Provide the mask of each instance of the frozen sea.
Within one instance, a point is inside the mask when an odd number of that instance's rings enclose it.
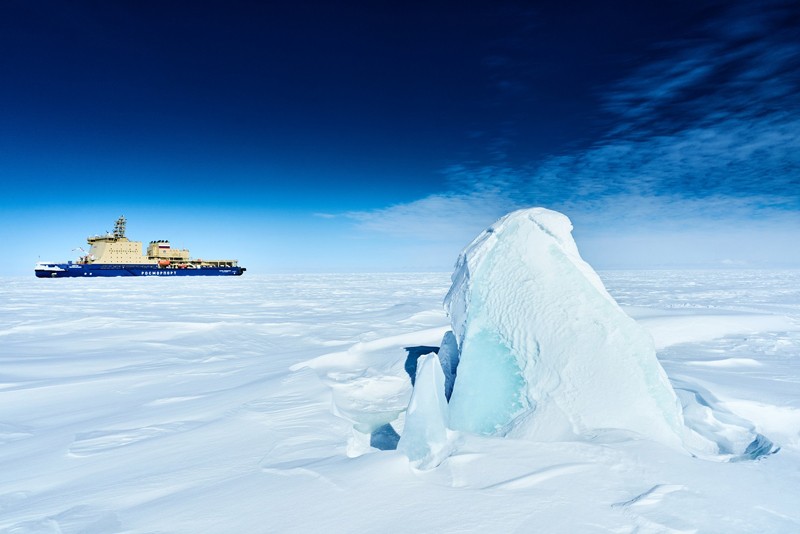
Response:
[[[252,276],[200,279],[65,279],[5,278],[0,285],[0,533],[24,534],[339,532],[562,532],[667,533],[800,532],[800,271],[735,271],[620,271],[599,273],[612,297],[653,335],[663,367],[675,385],[701,391],[712,409],[747,420],[781,450],[758,460],[731,462],[703,460],[649,441],[549,443],[463,435],[454,454],[433,470],[417,471],[391,446],[403,427],[403,412],[411,393],[407,348],[437,346],[450,323],[440,304],[450,285],[449,273]]]

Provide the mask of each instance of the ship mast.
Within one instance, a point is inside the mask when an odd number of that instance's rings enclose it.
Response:
[[[123,215],[115,222],[114,233],[114,238],[119,239],[125,237],[126,220]]]

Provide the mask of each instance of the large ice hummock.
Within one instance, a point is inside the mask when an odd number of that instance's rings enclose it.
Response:
[[[453,284],[445,300],[460,353],[455,383],[449,405],[449,428],[485,434],[500,434],[546,441],[582,439],[614,440],[624,436],[644,437],[680,448],[683,425],[680,403],[656,357],[652,337],[621,310],[590,266],[582,260],[571,234],[572,224],[565,215],[540,207],[512,212],[489,227],[461,252],[452,280]]]

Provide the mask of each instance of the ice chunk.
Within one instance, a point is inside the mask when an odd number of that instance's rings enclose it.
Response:
[[[625,433],[680,447],[683,424],[679,401],[657,359],[651,336],[620,309],[590,266],[582,260],[571,234],[572,226],[567,216],[542,208],[515,211],[498,220],[462,251],[452,278],[453,284],[445,300],[461,355],[450,405],[450,428],[485,434],[498,433],[543,440],[602,439],[603,435]]]
[[[673,379],[672,383],[681,402],[685,421],[684,438],[684,446],[695,456],[711,460],[738,461],[756,459],[777,452],[779,448],[768,439],[757,432],[751,423],[726,409],[712,393],[698,385],[683,379]]]
[[[459,361],[459,355],[458,348],[455,337],[452,331],[447,331],[443,337],[438,353],[439,360],[443,370],[445,378],[445,398],[449,401],[452,391]]]
[[[448,331],[444,334],[439,351],[440,363],[446,359],[450,365],[451,373],[455,375],[457,371],[457,367],[459,362],[459,351],[457,342],[453,331]]]
[[[405,454],[413,464],[419,467],[425,467],[431,464],[438,464],[447,446],[448,438],[447,433],[448,407],[444,392],[444,374],[436,354],[426,354],[417,360],[417,371],[414,389],[407,409],[405,423],[397,448]]]
[[[414,385],[416,379],[417,367],[417,362],[420,357],[426,354],[433,353],[438,353],[439,347],[421,345],[419,346],[406,347],[403,349],[407,351],[407,356],[404,367],[406,372],[409,376],[412,386]]]

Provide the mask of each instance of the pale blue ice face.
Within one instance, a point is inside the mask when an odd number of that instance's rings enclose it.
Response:
[[[498,256],[494,254],[487,258],[473,275],[473,284],[467,320],[466,335],[461,348],[456,380],[450,401],[450,428],[481,434],[491,434],[508,423],[528,406],[525,394],[526,384],[517,359],[506,342],[493,329],[482,327],[486,323],[485,308],[491,279]]]
[[[445,377],[436,353],[421,356],[418,362],[417,373],[413,392],[407,409],[405,426],[397,447],[402,452],[413,462],[429,460],[433,460],[447,443],[447,429],[448,406],[444,393]]]
[[[525,408],[523,397],[525,382],[516,359],[508,347],[497,334],[486,330],[480,330],[465,339],[458,371],[458,375],[451,399],[450,408],[450,428],[482,434],[490,434],[510,421]]]

